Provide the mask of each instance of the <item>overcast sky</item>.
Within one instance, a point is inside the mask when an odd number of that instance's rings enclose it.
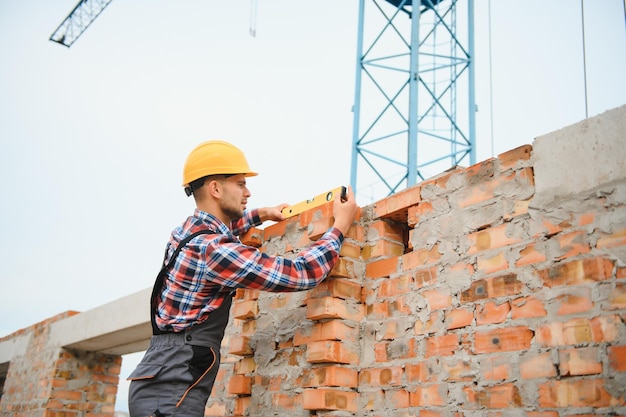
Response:
[[[195,145],[210,138],[232,141],[246,152],[251,167],[261,174],[247,181],[252,192],[251,207],[294,203],[349,182],[355,75],[358,1],[354,0],[302,2],[282,0],[258,0],[255,37],[250,35],[251,1],[147,0],[113,1],[70,49],[47,40],[79,0],[0,0],[0,227],[0,317],[0,337],[67,310],[84,311],[151,286],[159,267],[168,233],[193,211],[193,201],[184,195],[181,185],[183,160]],[[623,0],[584,1],[587,99],[586,104],[580,0],[475,1],[476,22],[477,162],[532,141],[536,137],[584,119],[587,106],[590,117],[626,103],[626,36]],[[124,410],[127,386],[121,383],[118,404]],[[136,357],[125,361],[121,378],[128,376]]]

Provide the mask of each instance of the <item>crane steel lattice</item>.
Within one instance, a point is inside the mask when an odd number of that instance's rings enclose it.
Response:
[[[463,46],[457,32],[457,0],[360,0],[358,24],[357,67],[353,127],[351,185],[357,194],[363,196],[371,195],[372,201],[416,184],[417,178],[425,179],[469,159],[470,165],[475,163],[473,36],[473,0],[467,0],[467,46]],[[457,109],[457,86],[468,92],[468,106],[461,110]],[[365,23],[366,1],[368,5],[368,33],[372,39],[365,40]],[[370,169],[358,175],[362,184],[357,188],[357,166]]]
[[[105,8],[113,0],[81,0],[50,37],[50,40],[69,47],[73,44]]]

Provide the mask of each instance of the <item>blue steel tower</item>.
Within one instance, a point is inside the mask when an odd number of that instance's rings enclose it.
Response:
[[[457,165],[475,163],[475,112],[473,30],[473,0],[458,1],[454,0],[359,0],[356,85],[355,92],[352,151],[351,185],[359,197],[378,199],[392,194]],[[461,10],[466,19],[456,19]],[[462,36],[457,31],[457,27],[464,27]],[[357,185],[357,166],[359,173]]]

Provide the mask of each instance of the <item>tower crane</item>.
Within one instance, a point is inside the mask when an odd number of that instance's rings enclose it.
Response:
[[[425,179],[425,171],[440,172],[469,158],[471,164],[475,163],[474,115],[473,0],[462,0],[467,9],[467,45],[457,31],[457,0],[359,0],[357,65],[353,122],[351,185],[357,194],[364,194],[371,190],[372,199],[392,194],[407,186],[415,185],[417,178]],[[112,0],[81,0],[51,36],[49,40],[70,47]],[[463,112],[459,113],[457,84],[462,82],[468,101]],[[369,185],[357,186],[357,167],[370,169],[358,178],[373,182]],[[366,6],[374,9],[374,14],[368,12],[368,20],[364,19]],[[366,25],[373,38],[366,40]]]

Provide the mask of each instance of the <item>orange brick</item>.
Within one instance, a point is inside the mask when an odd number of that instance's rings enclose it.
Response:
[[[433,311],[430,315],[428,319],[424,321],[418,317],[417,317],[415,322],[414,331],[416,335],[420,335],[437,332],[442,329],[444,324],[443,319],[443,311]]]
[[[301,394],[293,394],[280,392],[272,393],[272,405],[278,408],[285,410],[295,410],[299,409],[302,405],[303,400]],[[254,415],[254,411],[253,413],[245,413],[240,415]],[[250,405],[246,408],[250,409]]]
[[[598,348],[594,347],[584,347],[580,348],[559,349],[559,360],[560,364],[559,369],[560,376],[566,376],[587,375],[598,374],[602,372],[602,364],[599,358]]]
[[[361,284],[344,278],[325,279],[313,289],[307,292],[307,298],[313,298],[334,297],[344,299],[349,299],[357,301],[361,301]]]
[[[358,377],[360,386],[370,386],[385,387],[402,385],[403,369],[400,365],[395,367],[373,368],[364,369],[360,371]]]
[[[626,246],[626,229],[620,229],[610,234],[606,234],[602,233],[595,246],[599,249],[612,248],[620,246]]]
[[[366,264],[366,278],[376,278],[387,277],[397,272],[399,265],[399,258],[390,258],[388,259],[383,259],[370,262]]]
[[[392,219],[403,223],[407,222],[408,214],[407,216],[408,207],[415,205],[421,201],[420,193],[422,189],[418,186],[414,186],[402,191],[394,194],[381,200],[377,201],[374,207],[374,214],[375,218],[383,218]]]
[[[466,360],[460,360],[451,358],[446,360],[442,362],[442,367],[446,375],[447,375],[446,380],[451,381],[472,381],[475,377],[474,373],[471,368],[470,363]]]
[[[431,310],[443,309],[451,306],[452,302],[452,298],[450,293],[450,289],[446,287],[436,289],[428,290],[422,292],[422,295],[426,300]]]
[[[307,226],[307,234],[309,239],[313,241],[317,240],[334,224],[334,220],[331,216],[311,221]]]
[[[593,407],[597,408],[624,405],[625,401],[611,396],[606,390],[602,379],[587,379],[578,380],[567,379],[559,380],[552,380],[538,386],[538,403],[540,407],[547,408],[586,407]]]
[[[364,308],[362,304],[351,303],[341,299],[332,297],[324,297],[317,299],[311,299],[307,304],[306,313],[306,317],[310,320],[335,319],[345,319],[359,322],[364,316]]]
[[[282,221],[272,224],[267,225],[263,230],[264,234],[264,241],[268,241],[274,238],[281,237],[286,235],[287,229],[290,225],[298,225],[298,217],[292,217]]]
[[[263,237],[264,233],[263,230],[259,229],[255,227],[251,227],[248,231],[240,235],[239,238],[242,243],[246,245],[256,247],[258,248],[262,246],[263,242]]]
[[[357,371],[351,368],[336,366],[323,366],[323,367],[304,370],[302,380],[302,386],[306,388],[311,387],[318,387],[322,386],[331,387],[357,387],[359,378],[360,376]]]
[[[531,200],[527,200],[515,201],[505,200],[503,203],[505,207],[503,215],[503,219],[508,221],[514,218],[528,213],[529,208]]]
[[[307,362],[314,363],[328,362],[329,363],[358,364],[359,360],[358,354],[356,352],[340,341],[319,341],[310,343],[307,347],[307,354],[306,358]]]
[[[626,345],[621,345],[619,346],[609,346],[607,350],[609,359],[609,364],[612,369],[617,372],[626,372]]]
[[[617,316],[602,316],[591,319],[579,318],[570,320],[566,322],[555,322],[546,324],[538,327],[535,332],[535,341],[541,345],[548,346],[554,346],[573,345],[592,342],[597,343],[617,341],[621,319]]]
[[[476,391],[475,394],[475,400],[479,406],[491,409],[516,408],[522,407],[521,397],[519,390],[514,384],[508,383],[503,383],[505,384],[496,385],[484,390]]]
[[[344,241],[340,250],[339,255],[343,257],[359,258],[361,255],[361,247],[357,244],[350,241],[344,240]]]
[[[407,224],[413,228],[420,220],[420,218],[433,212],[433,207],[431,203],[427,201],[422,201],[416,205],[408,208],[408,213]]]
[[[417,287],[420,288],[424,286],[436,284],[439,273],[439,268],[436,266],[434,266],[430,268],[421,269],[414,272],[414,281]]]
[[[547,260],[546,254],[538,250],[537,249],[537,243],[532,243],[521,249],[519,253],[520,257],[516,260],[515,264],[517,267],[539,263]]]
[[[244,336],[234,336],[230,338],[229,349],[229,353],[235,355],[243,356],[252,355],[253,351],[249,344],[249,338]]]
[[[402,267],[404,271],[412,270],[413,269],[422,267],[439,261],[441,257],[441,253],[439,251],[439,247],[435,244],[432,248],[428,249],[417,249],[403,255],[402,258]]]
[[[556,297],[556,302],[558,306],[557,315],[567,315],[590,311],[595,306],[591,299],[590,288],[585,288],[580,290],[579,289],[580,294],[564,294]]]
[[[250,395],[251,393],[252,382],[252,378],[241,375],[232,375],[229,380],[228,387],[228,393],[236,395]]]
[[[461,308],[457,308],[446,312],[445,317],[446,326],[448,330],[457,329],[471,325],[474,319],[474,311],[473,307],[463,307]]]
[[[433,382],[437,380],[438,376],[442,370],[436,357],[432,359],[414,364],[409,363],[405,365],[405,375],[408,382],[418,382],[422,383],[427,382]]]
[[[479,332],[476,332],[474,336],[474,352],[478,354],[483,353],[488,353],[502,351],[512,351],[528,349],[533,337],[533,331],[526,327],[520,326]]]
[[[376,240],[375,243],[364,246],[361,253],[363,259],[365,260],[377,258],[385,258],[396,257],[401,256],[404,252],[404,244],[385,240]]]
[[[496,277],[474,281],[468,290],[462,292],[461,299],[464,302],[470,302],[483,299],[514,295],[520,293],[524,287],[524,284],[518,280],[516,274],[504,274]]]
[[[616,283],[614,289],[610,293],[608,301],[609,301],[608,309],[622,309],[626,308],[626,283]]]
[[[504,224],[479,231],[468,235],[470,246],[467,254],[474,254],[482,251],[500,248],[517,243],[521,241],[521,237],[512,236],[515,232],[511,223],[504,223]]]
[[[506,302],[499,304],[492,302],[487,302],[479,307],[476,316],[476,320],[478,325],[490,324],[495,324],[504,322],[507,318],[511,309],[510,304]]]
[[[338,410],[356,412],[357,410],[357,400],[358,396],[356,392],[350,391],[344,391],[335,389],[321,388],[315,389],[305,389],[303,392],[302,401],[302,405],[305,410]]]
[[[556,368],[551,359],[549,351],[544,353],[527,353],[520,358],[520,376],[525,379],[544,378],[551,378],[557,376]]]
[[[538,271],[538,275],[543,281],[546,286],[551,287],[566,285],[575,285],[594,282],[597,282],[611,278],[613,269],[613,262],[608,259],[597,257],[581,260],[576,260],[560,264],[544,270]]]
[[[582,231],[576,231],[570,233],[557,235],[550,240],[556,240],[561,250],[561,254],[555,258],[560,259],[558,260],[570,258],[579,255],[589,253],[591,249],[587,240],[586,232]]]
[[[232,312],[232,316],[237,319],[244,320],[256,317],[258,313],[258,305],[256,300],[248,300],[246,301],[238,301],[233,303]]]
[[[404,409],[408,408],[410,403],[410,399],[409,392],[404,389],[388,389],[384,391],[385,398],[385,402],[392,405],[390,406],[394,409]]]
[[[532,145],[527,144],[505,152],[498,155],[498,168],[502,171],[515,167],[520,161],[525,161],[529,160],[532,152]]]
[[[376,220],[370,224],[367,233],[367,239],[370,241],[380,239],[385,239],[402,243],[404,240],[404,229],[401,225],[393,224],[389,222],[382,220]]]
[[[504,270],[508,268],[508,262],[504,253],[499,253],[493,256],[481,256],[477,257],[477,270],[483,272],[487,274],[496,272]]]
[[[424,356],[427,358],[435,356],[449,356],[453,354],[459,347],[459,336],[456,334],[449,333],[444,335],[438,336],[432,336],[425,339],[426,344],[426,348]]]
[[[381,297],[391,297],[410,292],[412,288],[413,280],[411,276],[407,274],[399,277],[393,278],[389,278],[385,280],[381,283],[377,294]]]
[[[422,384],[417,386],[414,392],[410,392],[410,407],[438,406],[442,406],[446,405],[447,401],[448,388],[447,384],[432,384],[428,385]]]
[[[542,317],[547,315],[547,312],[542,301],[532,296],[516,298],[515,300],[511,301],[511,316],[513,320],[518,319],[536,317]]]
[[[492,381],[501,381],[509,379],[512,373],[512,365],[510,357],[506,356],[488,356],[480,360],[480,374],[485,380]]]

